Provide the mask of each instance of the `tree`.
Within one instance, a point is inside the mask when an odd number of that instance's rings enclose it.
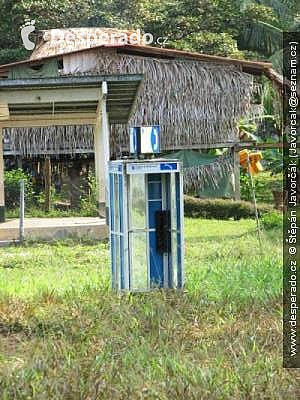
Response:
[[[35,20],[37,29],[45,29],[61,27],[81,26],[87,20],[90,15],[90,4],[82,0],[79,0],[75,3],[69,0],[57,0],[53,1],[43,0],[34,1],[30,0],[0,0],[0,7],[1,11],[0,20],[0,64],[10,62],[28,57],[28,52],[24,47],[21,40],[20,30],[22,25],[27,20]]]
[[[243,0],[241,3],[241,9],[245,15],[245,23],[244,27],[240,32],[238,39],[238,44],[240,49],[254,50],[268,57],[274,55],[277,51],[281,51],[283,46],[282,39],[282,32],[291,30],[298,31],[300,28],[300,4],[298,0]],[[269,20],[263,19],[259,13],[253,15],[253,11],[258,9],[267,11],[269,9]]]
[[[267,58],[280,48],[281,31],[299,23],[299,0],[151,0],[135,0],[106,1],[94,0],[85,1],[61,0],[0,0],[1,11],[0,20],[0,64],[28,56],[22,45],[20,34],[20,27],[27,19],[36,21],[37,30],[54,28],[96,26],[135,29],[139,28],[143,31],[153,34],[155,38],[162,36],[168,37],[168,46],[187,50],[232,57],[262,57]]]

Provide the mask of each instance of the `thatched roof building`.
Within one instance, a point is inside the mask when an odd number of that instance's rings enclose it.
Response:
[[[62,39],[58,44],[51,41],[52,30],[43,32],[38,37],[38,43],[29,60],[0,67],[0,74],[15,78],[23,78],[31,76],[77,75],[144,73],[144,82],[136,103],[135,111],[127,125],[160,124],[162,128],[162,149],[186,148],[223,143],[236,143],[238,139],[238,121],[249,112],[251,92],[253,87],[253,75],[265,73],[271,64],[224,58],[140,45],[113,43],[102,45],[91,43],[89,49],[86,42],[88,35],[94,34],[98,36],[102,33],[118,35],[124,31],[98,28],[63,29],[64,37],[68,34],[81,35],[85,40],[75,40],[67,45]],[[39,151],[38,128],[33,132],[19,130],[9,133],[14,147],[28,154],[35,154]],[[112,152],[124,150],[128,144],[127,126],[113,125],[111,132]],[[61,129],[48,133],[54,137],[52,146],[61,146],[52,150],[59,150],[64,147],[58,143],[57,136],[65,142],[67,137],[77,136],[79,129],[74,127],[73,131],[69,128],[66,135]],[[92,131],[90,130],[91,140],[87,138],[89,130],[84,128],[83,132],[86,139],[78,138],[77,148],[88,149],[92,144]],[[72,148],[70,141],[74,143],[74,137],[67,142],[67,148]],[[125,31],[128,36],[133,32]],[[29,136],[31,140],[27,143]]]
[[[135,108],[127,124],[112,124],[110,137],[111,153],[118,153],[128,150],[128,126],[160,124],[162,131],[162,150],[190,149],[233,146],[239,141],[238,132],[238,123],[241,117],[250,112],[250,103],[253,86],[253,76],[265,74],[270,77],[271,64],[267,63],[233,59],[148,46],[121,43],[117,40],[120,35],[129,36],[132,32],[115,30],[104,28],[77,28],[62,31],[64,35],[72,33],[76,38],[80,34],[81,39],[67,44],[63,39],[57,43],[51,42],[53,30],[40,32],[37,36],[37,45],[29,60],[0,66],[0,77],[13,79],[31,77],[118,74],[144,74],[144,79],[135,103]],[[4,133],[11,150],[24,155],[34,155],[46,152],[58,154],[65,151],[72,152],[80,151],[85,152],[93,151],[93,126],[74,126],[72,127],[28,128],[7,128]],[[91,33],[98,36],[105,32],[110,38],[113,34],[116,39],[108,44],[100,44],[89,40]]]

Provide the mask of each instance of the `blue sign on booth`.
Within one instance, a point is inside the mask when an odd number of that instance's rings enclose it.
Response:
[[[130,153],[135,155],[146,154],[160,154],[160,125],[155,125],[153,126],[148,126],[134,127],[130,129]]]

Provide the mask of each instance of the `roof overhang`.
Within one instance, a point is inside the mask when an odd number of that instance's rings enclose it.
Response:
[[[210,55],[206,54],[180,50],[142,45],[121,43],[119,44],[93,45],[89,47],[63,51],[56,54],[46,55],[42,57],[32,58],[7,64],[0,65],[0,75],[7,73],[12,68],[19,65],[27,65],[31,66],[43,63],[47,60],[55,58],[60,60],[65,55],[74,54],[82,52],[88,52],[98,48],[111,48],[116,49],[118,53],[127,54],[145,57],[152,57],[165,59],[190,60],[214,63],[222,65],[229,65],[238,66],[243,72],[255,75],[259,75],[264,74],[266,70],[272,68],[272,63],[268,62],[256,61],[240,59],[236,59],[228,57]]]
[[[127,123],[133,109],[143,77],[143,74],[128,74],[124,75],[108,75],[64,77],[36,79],[8,80],[0,80],[0,121],[2,126],[22,126],[20,121],[32,122],[32,126],[38,126],[41,120],[47,121],[56,120],[55,125],[64,124],[71,121],[75,124],[83,124],[94,123],[101,109],[100,103],[105,95],[106,99],[106,106],[110,123]],[[104,82],[107,88],[107,93],[103,93],[103,86]]]

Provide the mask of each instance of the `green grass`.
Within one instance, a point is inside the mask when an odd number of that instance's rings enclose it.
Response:
[[[108,254],[107,245],[102,243],[98,244],[82,243],[75,244],[71,239],[51,244],[30,244],[20,247],[12,247],[1,249],[0,274],[0,295],[5,295],[14,296],[19,298],[30,297],[38,297],[44,293],[54,293],[59,295],[63,295],[67,292],[79,294],[84,290],[92,290],[104,286],[107,291],[109,284]]]
[[[43,204],[38,207],[29,207],[25,208],[25,218],[51,218],[74,217],[98,217],[98,212],[96,208],[91,205],[93,204],[88,204],[85,208],[65,210],[59,210],[52,207],[49,212],[44,211]],[[6,209],[6,218],[19,218],[19,209]]]
[[[107,245],[102,243],[65,241],[51,244],[36,244],[0,249],[0,400],[23,399],[196,399],[297,399],[296,372],[282,369],[281,350],[281,230],[271,230],[264,234],[262,248],[258,246],[254,220],[224,221],[186,219],[186,287],[184,291],[157,291],[141,294],[116,294],[109,290],[109,266]]]

